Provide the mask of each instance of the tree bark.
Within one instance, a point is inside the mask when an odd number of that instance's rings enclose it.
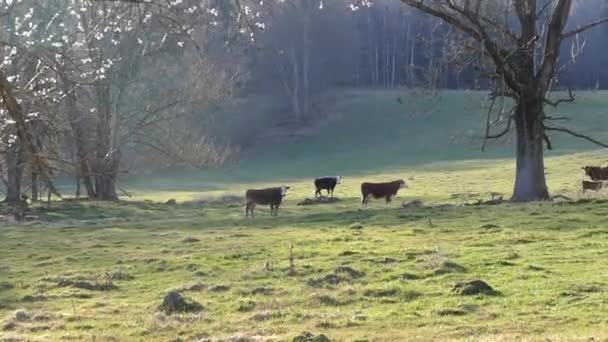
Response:
[[[21,198],[21,189],[23,170],[23,154],[19,145],[19,141],[12,144],[8,149],[6,153],[7,171],[7,188],[5,201],[6,203],[15,204],[20,202]]]
[[[39,192],[38,185],[39,181],[37,173],[34,171],[32,171],[31,176],[31,198],[32,202],[38,202],[39,198]]]
[[[21,155],[19,159],[23,159],[27,156],[31,166],[42,180],[46,183],[50,191],[61,197],[53,185],[47,160],[39,155],[39,151],[34,142],[34,138],[30,128],[28,127],[26,114],[14,95],[12,87],[5,74],[0,69],[0,96],[7,111],[11,119],[15,121],[17,140],[20,150]]]
[[[523,202],[547,200],[549,196],[544,167],[544,129],[542,123],[543,104],[542,99],[530,98],[522,98],[517,105],[516,112],[514,117],[517,141],[516,146],[516,177],[512,200],[515,202]]]
[[[79,112],[75,91],[75,86],[62,72],[60,75],[64,85],[64,92],[67,94],[66,99],[66,104],[69,115],[70,126],[74,135],[74,143],[78,160],[75,166],[78,182],[80,183],[79,179],[82,178],[87,194],[88,198],[95,198],[96,196],[95,190],[93,184],[93,180],[90,162],[90,155],[88,139],[86,137],[85,119]]]
[[[120,149],[115,142],[115,134],[117,134],[115,124],[116,119],[111,111],[110,87],[109,83],[103,83],[96,86],[96,92],[98,107],[97,138],[97,146],[95,176],[95,189],[96,199],[104,201],[117,201],[116,182],[120,158]]]

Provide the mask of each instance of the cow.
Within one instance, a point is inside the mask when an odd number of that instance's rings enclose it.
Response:
[[[366,209],[369,201],[369,198],[372,197],[377,199],[381,198],[385,198],[387,204],[389,204],[393,198],[397,193],[401,189],[409,187],[403,179],[399,179],[394,181],[381,183],[370,183],[366,182],[361,184],[362,202],[362,209]]]
[[[590,177],[591,180],[595,181],[608,180],[608,167],[592,166],[586,166],[582,168],[585,172],[586,175]]]
[[[603,185],[604,184],[600,181],[587,181],[583,180],[582,182],[582,186],[583,192],[584,193],[588,190],[595,191],[599,191],[602,189]]]
[[[271,216],[278,216],[278,209],[283,199],[287,194],[287,192],[291,187],[283,185],[279,187],[262,189],[250,189],[246,191],[245,200],[245,217],[247,218],[250,214],[252,219],[254,216],[254,210],[257,205],[269,205],[271,210]]]
[[[322,197],[321,190],[326,190],[328,196],[333,195],[334,190],[337,184],[341,184],[342,176],[337,176],[333,177],[323,177],[314,179],[315,191],[315,197]]]

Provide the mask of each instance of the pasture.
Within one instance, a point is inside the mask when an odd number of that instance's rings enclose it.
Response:
[[[466,137],[478,131],[484,108],[479,105],[480,94],[444,93],[431,106],[418,103],[419,113],[412,116],[394,101],[395,92],[373,92],[337,95],[332,111],[336,116],[331,126],[282,144],[259,144],[241,164],[218,170],[177,173],[173,171],[126,181],[125,187],[135,196],[119,204],[67,201],[34,206],[27,222],[19,224],[0,222],[0,340],[191,341],[219,340],[288,341],[305,331],[337,341],[468,340],[584,340],[608,338],[608,284],[605,267],[608,257],[608,230],[605,219],[608,206],[603,194],[580,194],[581,165],[605,162],[605,153],[567,138],[555,137],[556,153],[546,159],[550,191],[577,199],[574,203],[505,204],[498,206],[465,205],[489,198],[489,192],[511,193],[514,165],[509,144],[496,146],[485,156],[478,151],[479,142]],[[292,187],[276,218],[270,217],[268,208],[257,208],[255,220],[243,220],[242,195],[246,188],[286,183]],[[607,136],[604,93],[583,93],[576,108],[575,127],[601,138]],[[371,202],[369,211],[361,212],[358,185],[364,180],[387,180],[402,177],[410,184],[388,208],[382,201]],[[313,196],[312,178],[325,175],[340,174],[345,178],[334,194],[341,201],[328,205],[297,206],[300,201]],[[194,311],[168,315],[157,309],[172,288],[201,305]],[[455,284],[482,279],[494,288],[492,293],[465,295],[455,292]],[[422,207],[400,208],[401,202],[422,201]],[[362,135],[371,128],[379,134]]]

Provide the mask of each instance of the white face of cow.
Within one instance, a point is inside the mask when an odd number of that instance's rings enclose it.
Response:
[[[290,187],[288,186],[283,185],[280,187],[281,191],[281,195],[284,197],[286,196],[288,191]]]
[[[408,188],[408,184],[403,180],[400,180],[400,189]]]
[[[336,178],[336,182],[337,184],[341,184],[342,178],[341,176],[337,176]]]

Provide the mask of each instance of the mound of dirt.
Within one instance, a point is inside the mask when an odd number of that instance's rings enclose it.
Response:
[[[333,197],[319,197],[313,199],[307,198],[296,204],[299,206],[315,205],[322,204],[332,204],[337,203],[341,201],[339,198]]]
[[[292,342],[332,342],[329,338],[322,334],[320,335],[316,335],[316,336],[310,332],[303,332],[302,334],[297,336],[293,338]]]
[[[164,298],[162,304],[156,309],[169,315],[177,313],[200,312],[203,308],[201,304],[190,300],[185,299],[179,292],[175,291],[170,291]]]
[[[481,294],[486,295],[495,295],[499,293],[495,290],[488,284],[484,281],[480,280],[475,280],[473,281],[464,283],[460,283],[456,284],[452,290],[456,294],[464,296],[479,295]]]

